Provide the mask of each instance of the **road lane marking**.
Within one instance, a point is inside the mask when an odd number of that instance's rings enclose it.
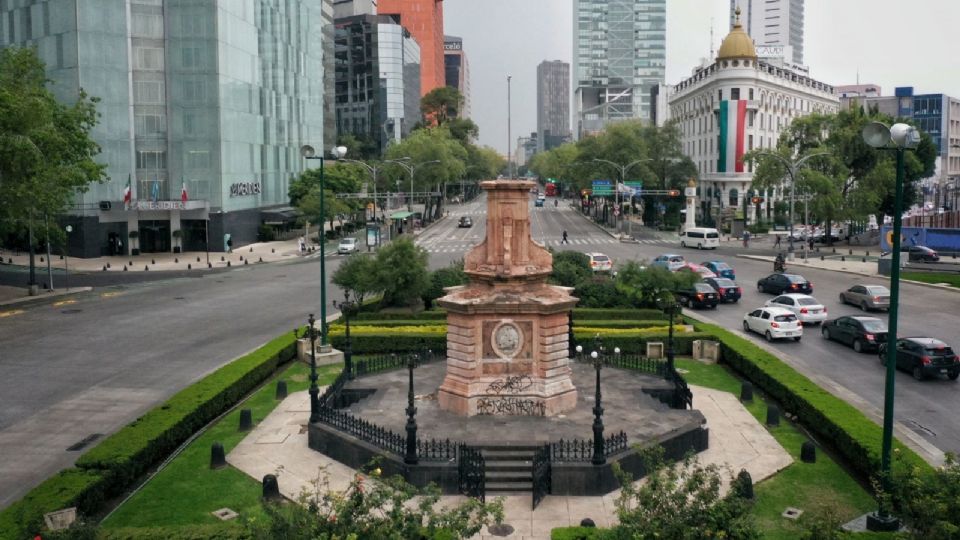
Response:
[[[102,299],[103,298],[110,298],[122,295],[124,293],[120,292],[106,292],[101,294]]]
[[[52,304],[54,307],[58,307],[66,305],[69,305],[77,303],[77,301],[72,299],[69,300],[59,301]]]
[[[20,314],[21,314],[25,311],[22,310],[10,310],[12,311],[8,311],[0,312],[0,318],[4,318],[14,316]]]

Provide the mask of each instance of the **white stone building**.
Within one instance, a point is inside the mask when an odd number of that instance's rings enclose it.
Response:
[[[732,31],[724,40],[715,61],[698,66],[688,78],[669,88],[668,116],[679,123],[684,154],[691,158],[699,170],[699,215],[728,220],[745,217],[752,223],[756,220],[756,205],[748,204],[754,167],[743,162],[742,157],[748,150],[775,148],[780,135],[795,118],[816,112],[833,113],[839,109],[839,101],[832,86],[811,78],[805,72],[773,60],[758,59],[753,41],[737,20]],[[765,199],[760,208],[765,221],[772,219],[773,203],[783,197],[781,188],[755,194]]]

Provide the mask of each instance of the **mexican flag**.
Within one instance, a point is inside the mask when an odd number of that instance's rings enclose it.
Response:
[[[186,203],[188,200],[188,195],[186,186],[185,181],[183,184],[182,182],[181,199],[182,203]]]
[[[720,102],[719,115],[719,155],[717,172],[744,172],[743,158],[745,137],[744,133],[747,101],[743,100],[725,100]]]
[[[123,198],[123,202],[126,208],[128,208],[132,201],[132,195],[131,178],[128,174],[128,182],[125,188]]]

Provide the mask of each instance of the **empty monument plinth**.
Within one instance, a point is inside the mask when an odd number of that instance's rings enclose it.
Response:
[[[571,288],[549,285],[546,281],[552,270],[552,257],[546,249],[532,240],[530,232],[529,196],[533,181],[498,180],[480,183],[488,197],[486,239],[466,254],[464,268],[470,279],[469,285],[448,288],[438,304],[448,312],[447,357],[446,374],[437,394],[439,408],[461,415],[552,416],[575,408],[578,392],[571,379],[568,336],[569,313],[578,300],[570,294]]]

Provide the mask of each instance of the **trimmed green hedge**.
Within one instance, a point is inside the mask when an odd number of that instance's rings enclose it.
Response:
[[[618,346],[623,354],[637,354],[646,355],[646,342],[663,342],[665,349],[668,339],[668,333],[654,334],[646,334],[639,332],[634,334],[630,333],[602,336],[602,343],[605,350],[611,351]],[[674,333],[674,350],[676,355],[690,355],[692,351],[692,342],[700,339],[715,339],[711,334],[702,332]],[[585,350],[591,350],[594,340],[595,332],[574,332],[574,346],[581,344]]]
[[[419,352],[428,349],[436,353],[445,353],[447,344],[446,334],[426,333],[392,333],[388,335],[381,334],[375,335],[357,335],[351,332],[352,350],[354,354],[369,354],[374,355],[394,353]],[[346,344],[345,334],[330,334],[330,342],[335,349],[343,350]]]
[[[615,538],[614,532],[609,529],[594,527],[577,527],[560,527],[554,528],[551,532],[551,540],[602,540]]]
[[[653,327],[662,327],[668,325],[668,321],[663,319],[649,320],[613,320],[591,319],[583,320],[574,318],[574,327],[589,327],[619,329],[637,329]]]
[[[297,351],[292,333],[286,333],[256,350],[220,368],[196,383],[177,393],[161,406],[155,408],[109,437],[81,457],[75,464],[82,469],[100,472],[109,482],[106,497],[118,495],[150,467],[162,460],[199,429],[238,401],[264,380],[274,373],[279,365],[293,358]]]
[[[44,525],[43,517],[45,513],[75,506],[84,514],[92,514],[99,510],[104,499],[106,480],[99,471],[91,471],[74,468],[68,468],[47,479],[0,513],[0,539],[16,539],[32,537],[40,531]]]
[[[667,320],[667,316],[663,311],[656,309],[605,308],[574,308],[573,312],[574,320]]]
[[[351,324],[355,321],[365,321],[369,320],[382,321],[394,320],[439,321],[446,321],[447,315],[446,310],[426,310],[419,313],[383,313],[378,311],[372,312],[361,312],[354,315],[351,319]]]
[[[437,324],[445,326],[446,319],[441,320],[427,319],[392,319],[388,320],[380,319],[351,320],[351,330],[360,327],[371,326],[390,327],[420,326]],[[339,326],[346,325],[342,318],[333,323]]]
[[[138,527],[122,528],[103,528],[99,531],[98,540],[245,540],[253,538],[251,532],[240,522],[210,524],[142,528]]]
[[[782,404],[784,410],[796,415],[801,423],[825,441],[830,443],[863,478],[869,479],[880,470],[882,428],[860,411],[845,401],[831,394],[785,363],[750,341],[714,325],[694,321],[695,329],[713,335],[721,344],[722,361],[730,365],[758,387]],[[929,468],[928,464],[910,448],[895,439],[894,446],[908,465]]]

